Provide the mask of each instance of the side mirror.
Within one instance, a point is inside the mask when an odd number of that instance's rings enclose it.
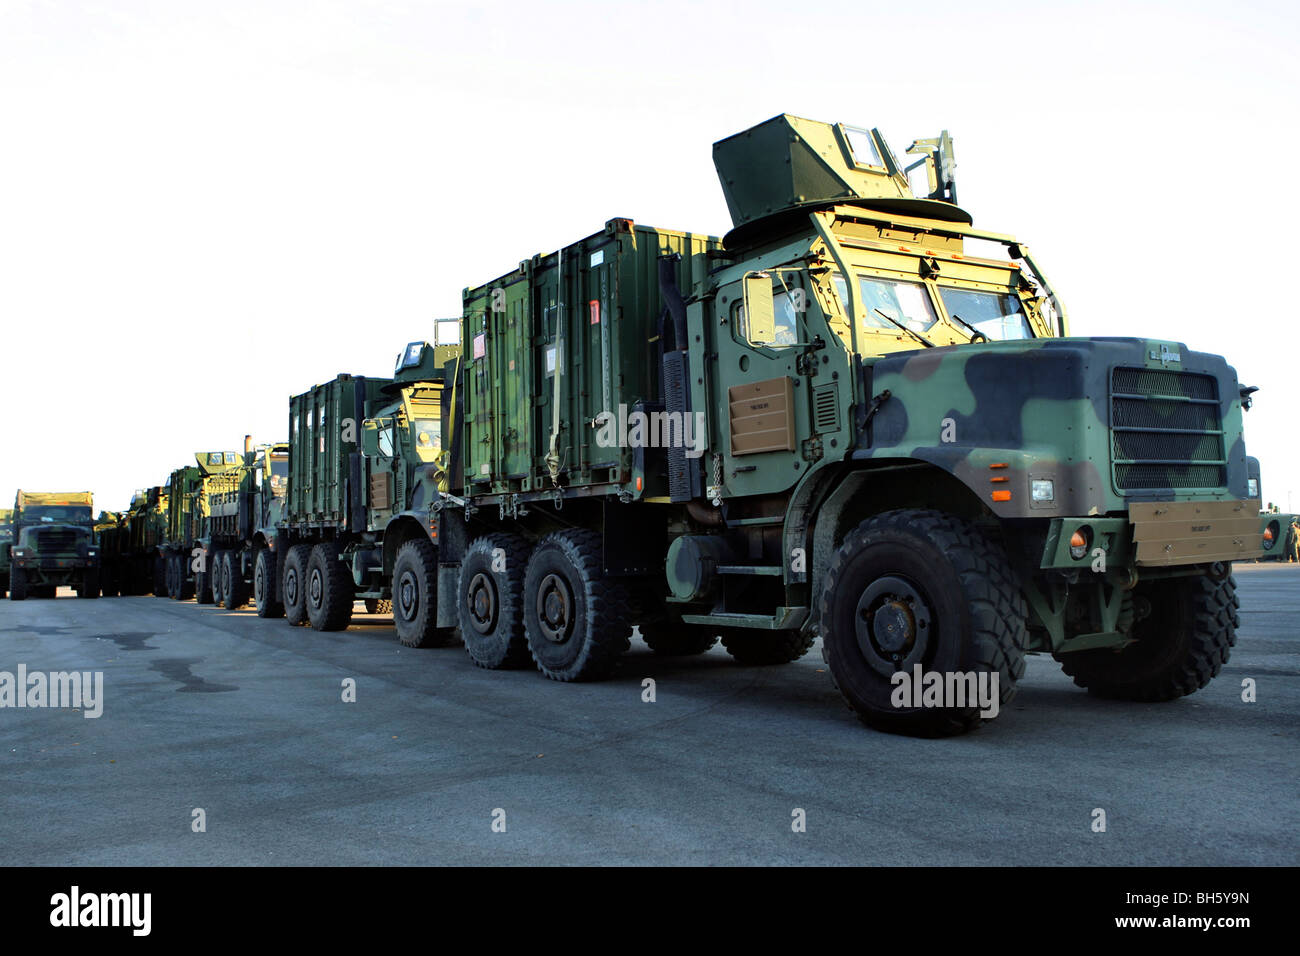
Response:
[[[760,345],[773,345],[776,339],[774,307],[771,276],[767,273],[760,272],[745,276],[743,283],[744,304],[746,319],[746,337],[751,344]]]
[[[376,420],[368,419],[362,422],[362,453],[368,457],[379,457],[378,443],[379,424]]]

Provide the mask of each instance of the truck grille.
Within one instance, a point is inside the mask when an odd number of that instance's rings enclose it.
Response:
[[[36,537],[36,546],[42,553],[73,552],[77,549],[79,535],[74,529],[51,529],[39,531]]]
[[[1226,463],[1217,382],[1213,376],[1186,372],[1140,368],[1117,367],[1112,370],[1111,399],[1112,455],[1116,487],[1122,490],[1149,490],[1219,488],[1226,484]]]

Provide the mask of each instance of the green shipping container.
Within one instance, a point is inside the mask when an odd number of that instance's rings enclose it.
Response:
[[[376,401],[380,404],[392,401],[380,391],[393,380],[341,374],[335,379],[291,398],[289,422],[289,470],[284,522],[291,528],[331,527],[344,530],[365,531],[365,489],[360,447],[362,424]]]
[[[685,293],[708,272],[710,252],[722,250],[719,238],[650,228],[615,218],[600,232],[551,254],[523,261],[517,270],[464,294],[463,353],[464,423],[462,448],[466,494],[476,497],[503,494],[543,494],[561,488],[595,494],[644,493],[633,484],[633,449],[596,440],[605,415],[617,421],[641,404],[660,400],[659,323],[665,307],[659,288],[659,259],[677,254],[677,286]]]

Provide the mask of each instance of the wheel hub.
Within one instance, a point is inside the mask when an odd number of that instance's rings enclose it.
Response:
[[[561,643],[569,638],[572,626],[573,596],[568,584],[561,576],[554,574],[547,574],[540,583],[537,595],[538,619],[542,632],[546,638],[556,643]]]
[[[404,621],[412,621],[418,612],[419,597],[414,575],[408,570],[401,576],[395,596],[396,600],[396,605],[401,614]]]
[[[472,626],[479,634],[486,634],[491,631],[495,622],[497,606],[495,589],[490,576],[483,572],[479,572],[470,581],[467,600]]]
[[[323,594],[323,583],[322,576],[319,570],[312,570],[309,576],[309,585],[308,592],[311,605],[316,608],[321,606]]]
[[[868,664],[879,673],[889,676],[924,660],[932,639],[932,614],[928,603],[921,591],[910,581],[900,576],[890,575],[879,578],[866,588],[857,604],[854,620],[857,644]]]

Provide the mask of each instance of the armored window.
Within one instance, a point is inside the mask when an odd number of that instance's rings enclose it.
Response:
[[[867,130],[853,127],[843,126],[842,130],[851,152],[854,163],[861,167],[884,168],[884,164],[871,133]]]
[[[733,307],[732,320],[738,336],[747,343],[772,348],[783,348],[797,343],[797,314],[789,293],[783,291],[773,296],[773,307],[775,322],[775,338],[773,343],[754,343],[749,336],[748,324],[743,303],[738,300]]]
[[[940,287],[940,294],[949,315],[960,319],[959,326],[964,323],[973,327],[992,340],[1026,339],[1034,336],[1018,296],[1010,293],[998,293],[946,287]]]
[[[931,328],[938,319],[928,291],[922,283],[899,281],[881,277],[859,276],[859,283],[862,311],[861,322],[866,331],[900,332],[898,323],[915,332],[923,332]],[[842,276],[836,275],[834,279],[838,295],[846,315],[848,310],[847,286]]]
[[[238,458],[237,454],[232,452],[225,453],[225,464],[238,464]]]

